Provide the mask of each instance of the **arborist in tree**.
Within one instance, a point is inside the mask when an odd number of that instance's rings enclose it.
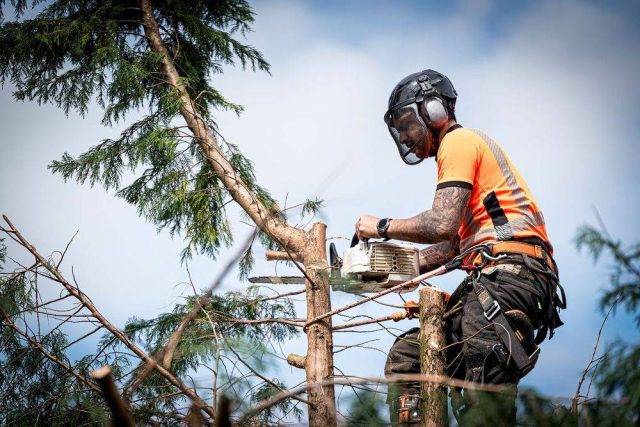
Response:
[[[524,179],[499,145],[483,132],[465,128],[456,122],[455,109],[457,93],[447,77],[433,70],[425,70],[408,76],[399,82],[392,92],[384,118],[402,159],[407,165],[415,165],[432,156],[437,162],[437,185],[432,208],[408,219],[382,218],[363,214],[355,224],[358,238],[387,238],[432,245],[420,251],[420,269],[422,273],[446,264],[466,270],[470,273],[449,298],[445,318],[447,376],[479,383],[504,384],[513,386],[513,393],[506,397],[506,416],[514,423],[516,385],[534,366],[539,354],[538,345],[561,324],[557,309],[566,307],[564,294],[558,280],[558,273],[542,213]],[[418,336],[419,328],[414,328],[399,336],[389,352],[385,368],[385,375],[420,373]],[[389,400],[392,422],[403,424],[418,422],[421,417],[420,383],[404,382],[390,388]],[[474,393],[451,389],[450,396],[456,419],[469,413],[478,399]]]

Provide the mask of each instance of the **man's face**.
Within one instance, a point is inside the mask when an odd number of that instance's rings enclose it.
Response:
[[[403,108],[393,116],[393,127],[397,131],[398,137],[397,143],[400,145],[401,151],[411,152],[417,157],[421,159],[427,158],[433,145],[432,136],[422,119],[419,116],[416,108],[412,104],[411,108]]]

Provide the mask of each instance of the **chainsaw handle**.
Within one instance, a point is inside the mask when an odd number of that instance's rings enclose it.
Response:
[[[356,246],[360,241],[360,240],[357,235],[357,233],[354,233],[353,238],[352,236],[350,247],[352,248]],[[363,239],[362,241],[365,243],[367,243],[369,239]],[[386,238],[382,240],[385,241],[391,240],[388,238]]]

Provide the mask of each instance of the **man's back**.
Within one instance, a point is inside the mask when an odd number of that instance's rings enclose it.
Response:
[[[479,131],[460,127],[448,133],[443,139],[437,153],[438,173],[438,189],[454,185],[468,187],[472,192],[458,232],[461,251],[477,244],[517,239],[537,238],[544,242],[552,252],[542,213],[526,182],[499,145],[485,134]]]

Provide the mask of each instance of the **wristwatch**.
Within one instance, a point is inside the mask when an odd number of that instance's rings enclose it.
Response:
[[[381,219],[380,219],[377,225],[377,231],[380,237],[387,239],[389,238],[387,234],[387,233],[391,220],[390,218],[383,218]]]

